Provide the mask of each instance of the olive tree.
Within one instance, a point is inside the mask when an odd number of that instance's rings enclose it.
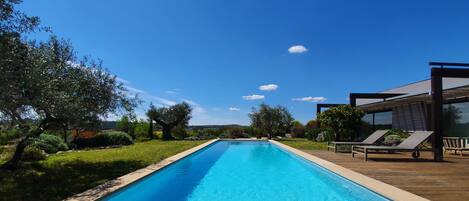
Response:
[[[94,124],[109,114],[132,110],[137,101],[128,97],[124,85],[116,81],[116,77],[101,67],[101,63],[86,58],[77,60],[72,47],[69,42],[52,37],[50,40],[36,44],[10,41],[2,44],[0,51],[5,52],[5,48],[10,49],[11,55],[0,54],[0,107],[0,116],[3,121],[12,122],[23,134],[16,147],[13,157],[1,167],[13,170],[21,160],[22,154],[30,139],[39,137],[46,129],[61,127],[72,128],[82,127],[88,124]]]
[[[188,103],[184,102],[183,103],[172,105],[174,106],[156,108],[155,106],[151,104],[149,109],[146,113],[151,122],[154,121],[163,128],[162,140],[170,140],[174,139],[171,133],[172,129],[179,125],[186,127],[191,117],[192,109]]]
[[[349,106],[351,105],[340,105],[342,106],[333,107],[319,114],[317,118],[320,123],[321,123],[321,127],[326,127],[330,128],[334,132],[336,141],[345,140],[344,138],[348,138],[347,140],[353,140],[358,133],[360,129],[362,121],[361,119],[365,114],[361,109],[354,107]]]
[[[272,135],[285,134],[291,127],[293,119],[289,111],[284,107],[281,106],[273,107],[263,103],[259,107],[259,109],[253,108],[249,116],[251,120],[251,127],[258,129],[267,134],[270,139],[274,136]]]

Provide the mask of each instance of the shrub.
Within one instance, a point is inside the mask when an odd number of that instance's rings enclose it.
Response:
[[[4,145],[7,144],[11,141],[20,137],[21,136],[19,130],[17,129],[4,129],[6,130],[0,129],[0,145]]]
[[[248,136],[248,135],[244,133],[243,129],[235,127],[231,128],[230,128],[225,131],[224,134],[230,138],[247,138]]]
[[[403,139],[398,135],[387,135],[384,140],[383,143],[384,145],[393,146],[394,146],[402,142]]]
[[[332,129],[326,128],[328,129],[319,129],[318,133],[316,137],[316,141],[320,142],[327,141],[333,141],[335,137],[334,131]]]
[[[194,131],[194,136],[198,138],[199,139],[213,139],[217,137],[217,136],[210,134],[212,133],[207,132],[207,130],[206,129],[202,129],[200,130]]]
[[[133,144],[133,141],[131,136],[124,132],[120,131],[104,131],[106,132],[101,132],[99,133],[95,136],[91,138],[80,138],[76,139],[73,143],[79,148],[88,147],[99,147],[103,146],[124,145],[128,145]]]
[[[183,139],[187,137],[187,136],[186,126],[184,125],[179,125],[175,127],[174,127],[171,132],[172,132],[172,136],[177,139]]]
[[[322,127],[332,129],[335,136],[335,141],[348,140],[353,140],[357,136],[360,129],[362,120],[361,120],[365,113],[361,109],[354,107],[349,106],[351,105],[340,105],[342,106],[333,107],[319,114],[317,118],[321,123]]]
[[[149,129],[149,123],[144,121],[140,121],[136,123],[135,124],[134,132],[137,138],[149,138],[149,133],[148,135]]]
[[[302,123],[298,121],[294,121],[292,124],[291,131],[292,137],[297,138],[303,138],[305,134],[305,127],[301,124]]]
[[[410,136],[408,133],[402,130],[398,129],[391,129],[387,134],[386,132],[386,136],[392,135],[396,135],[402,138],[406,138]]]
[[[33,146],[44,151],[49,154],[51,154],[55,153],[59,151],[64,151],[68,150],[68,146],[63,141],[60,137],[51,134],[46,133],[42,134],[41,134],[39,138],[35,140],[31,146]]]
[[[313,128],[315,129],[310,129],[306,130],[305,135],[305,137],[309,140],[315,140],[320,132],[321,132],[321,129],[317,128]]]
[[[10,159],[15,151],[15,146],[11,145],[7,145],[3,146],[0,146],[0,161],[6,161]]]
[[[24,151],[23,155],[22,156],[22,160],[27,161],[34,161],[43,160],[47,157],[46,153],[42,150],[34,146],[27,146]]]

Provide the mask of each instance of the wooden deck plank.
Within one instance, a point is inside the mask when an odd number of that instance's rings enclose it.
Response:
[[[422,152],[421,159],[413,160],[409,154],[369,154],[369,161],[364,162],[362,157],[352,158],[350,153],[336,153],[325,151],[320,151],[302,150],[321,158],[373,178],[431,200],[469,200],[469,155],[461,157],[459,155],[445,154],[445,162],[436,162],[432,161],[432,154],[429,152]]]

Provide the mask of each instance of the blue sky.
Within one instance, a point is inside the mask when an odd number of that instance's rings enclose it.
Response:
[[[31,15],[40,16],[44,25],[51,26],[55,34],[71,40],[80,55],[89,55],[103,60],[105,67],[122,79],[131,90],[138,91],[145,102],[137,111],[141,116],[150,102],[159,105],[167,105],[186,100],[195,107],[191,124],[249,124],[248,114],[252,107],[263,103],[286,106],[297,120],[304,122],[315,117],[315,104],[319,101],[326,103],[346,103],[349,92],[375,92],[429,77],[428,61],[469,62],[469,1],[459,0],[446,1],[426,0],[353,0],[294,1],[280,0],[176,0],[158,1],[148,0],[132,1],[110,0],[26,0],[19,8]]]

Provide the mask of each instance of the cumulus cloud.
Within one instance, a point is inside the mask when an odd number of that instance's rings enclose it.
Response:
[[[264,95],[260,95],[254,94],[253,95],[243,96],[241,97],[245,100],[260,100],[265,98]]]
[[[274,84],[266,84],[268,85],[263,85],[259,86],[259,90],[266,91],[273,91],[277,89],[278,87],[278,85]]]
[[[302,45],[295,45],[293,46],[292,46],[288,49],[289,53],[296,54],[303,53],[307,51],[309,51]]]
[[[310,96],[306,97],[298,98],[294,98],[291,100],[296,101],[312,102],[323,102],[327,100],[325,97],[313,97]]]
[[[232,111],[240,111],[240,108],[234,107],[230,107],[229,110]]]

